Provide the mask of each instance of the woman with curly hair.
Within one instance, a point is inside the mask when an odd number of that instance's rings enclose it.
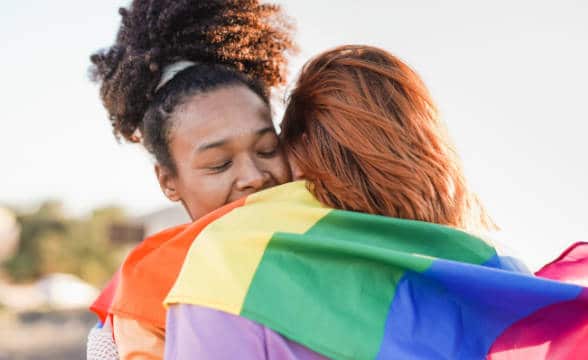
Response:
[[[263,189],[289,181],[291,174],[271,120],[270,98],[271,88],[284,83],[288,53],[293,47],[289,23],[277,5],[261,4],[256,0],[217,0],[213,1],[167,0],[134,0],[129,8],[120,8],[122,20],[115,43],[109,48],[91,56],[93,78],[100,83],[100,94],[117,138],[142,145],[155,157],[155,172],[163,193],[169,200],[180,201],[193,221],[225,205]],[[186,225],[147,238],[128,257],[118,273],[93,307],[105,324],[112,327],[120,358],[162,358],[165,333],[165,312],[161,305],[164,296],[170,288],[187,247],[165,247],[171,238],[186,231]]]
[[[281,136],[296,178],[305,178],[254,194],[229,214],[219,219],[202,219],[197,233],[177,279],[165,301],[168,306],[166,359],[458,359],[496,359],[519,358],[532,353],[537,358],[579,358],[588,355],[582,329],[588,329],[588,288],[534,277],[521,263],[498,252],[493,244],[477,235],[496,228],[473,192],[469,190],[456,152],[423,82],[406,64],[384,50],[368,46],[345,46],[323,53],[306,64],[290,96],[284,116]],[[581,266],[553,270],[559,281],[582,273]],[[565,262],[586,251],[586,246],[571,249]]]

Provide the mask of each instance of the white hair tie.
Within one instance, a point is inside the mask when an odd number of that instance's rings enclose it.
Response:
[[[162,87],[174,78],[177,74],[186,69],[197,64],[191,61],[183,60],[171,64],[164,67],[160,81],[155,89],[155,93]]]

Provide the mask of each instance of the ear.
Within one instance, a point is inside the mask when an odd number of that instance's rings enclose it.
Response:
[[[298,180],[305,179],[305,175],[300,166],[300,165],[292,153],[293,152],[287,152],[287,158],[291,174],[294,181]],[[302,136],[302,140],[307,144],[304,145],[308,144],[308,139],[304,133]],[[295,145],[298,149],[301,145],[297,144],[299,145]]]
[[[177,176],[173,175],[171,171],[165,167],[159,164],[155,164],[154,169],[161,189],[165,196],[170,200],[174,202],[180,201],[181,199],[180,195],[177,188]]]
[[[308,136],[306,132],[304,132],[301,136],[302,140],[306,146],[307,145],[310,143]]]
[[[305,176],[299,165],[294,157],[290,154],[288,154],[287,159],[288,157],[288,162],[290,169],[291,174],[294,181],[303,179],[306,177]]]

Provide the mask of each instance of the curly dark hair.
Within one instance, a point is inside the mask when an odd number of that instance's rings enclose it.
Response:
[[[90,70],[92,79],[100,84],[100,94],[104,105],[108,112],[115,136],[131,142],[141,142],[155,157],[157,162],[175,172],[175,166],[170,154],[168,141],[170,128],[169,118],[175,107],[189,96],[228,85],[243,84],[256,93],[269,105],[269,89],[274,86],[284,84],[288,53],[295,49],[292,37],[292,23],[282,12],[278,5],[262,4],[256,0],[133,0],[129,8],[119,8],[122,20],[115,43],[109,48],[99,51],[91,56],[92,66]],[[193,61],[196,65],[182,71],[161,88],[156,90],[165,66],[182,60]]]

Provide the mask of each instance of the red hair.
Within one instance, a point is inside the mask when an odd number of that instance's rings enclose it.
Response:
[[[310,190],[325,205],[336,208],[437,223],[469,230],[489,229],[495,227],[474,194],[468,189],[458,156],[425,86],[417,74],[399,59],[383,50],[368,46],[343,46],[321,54],[306,64],[290,96],[281,127],[284,145],[311,185]]]

